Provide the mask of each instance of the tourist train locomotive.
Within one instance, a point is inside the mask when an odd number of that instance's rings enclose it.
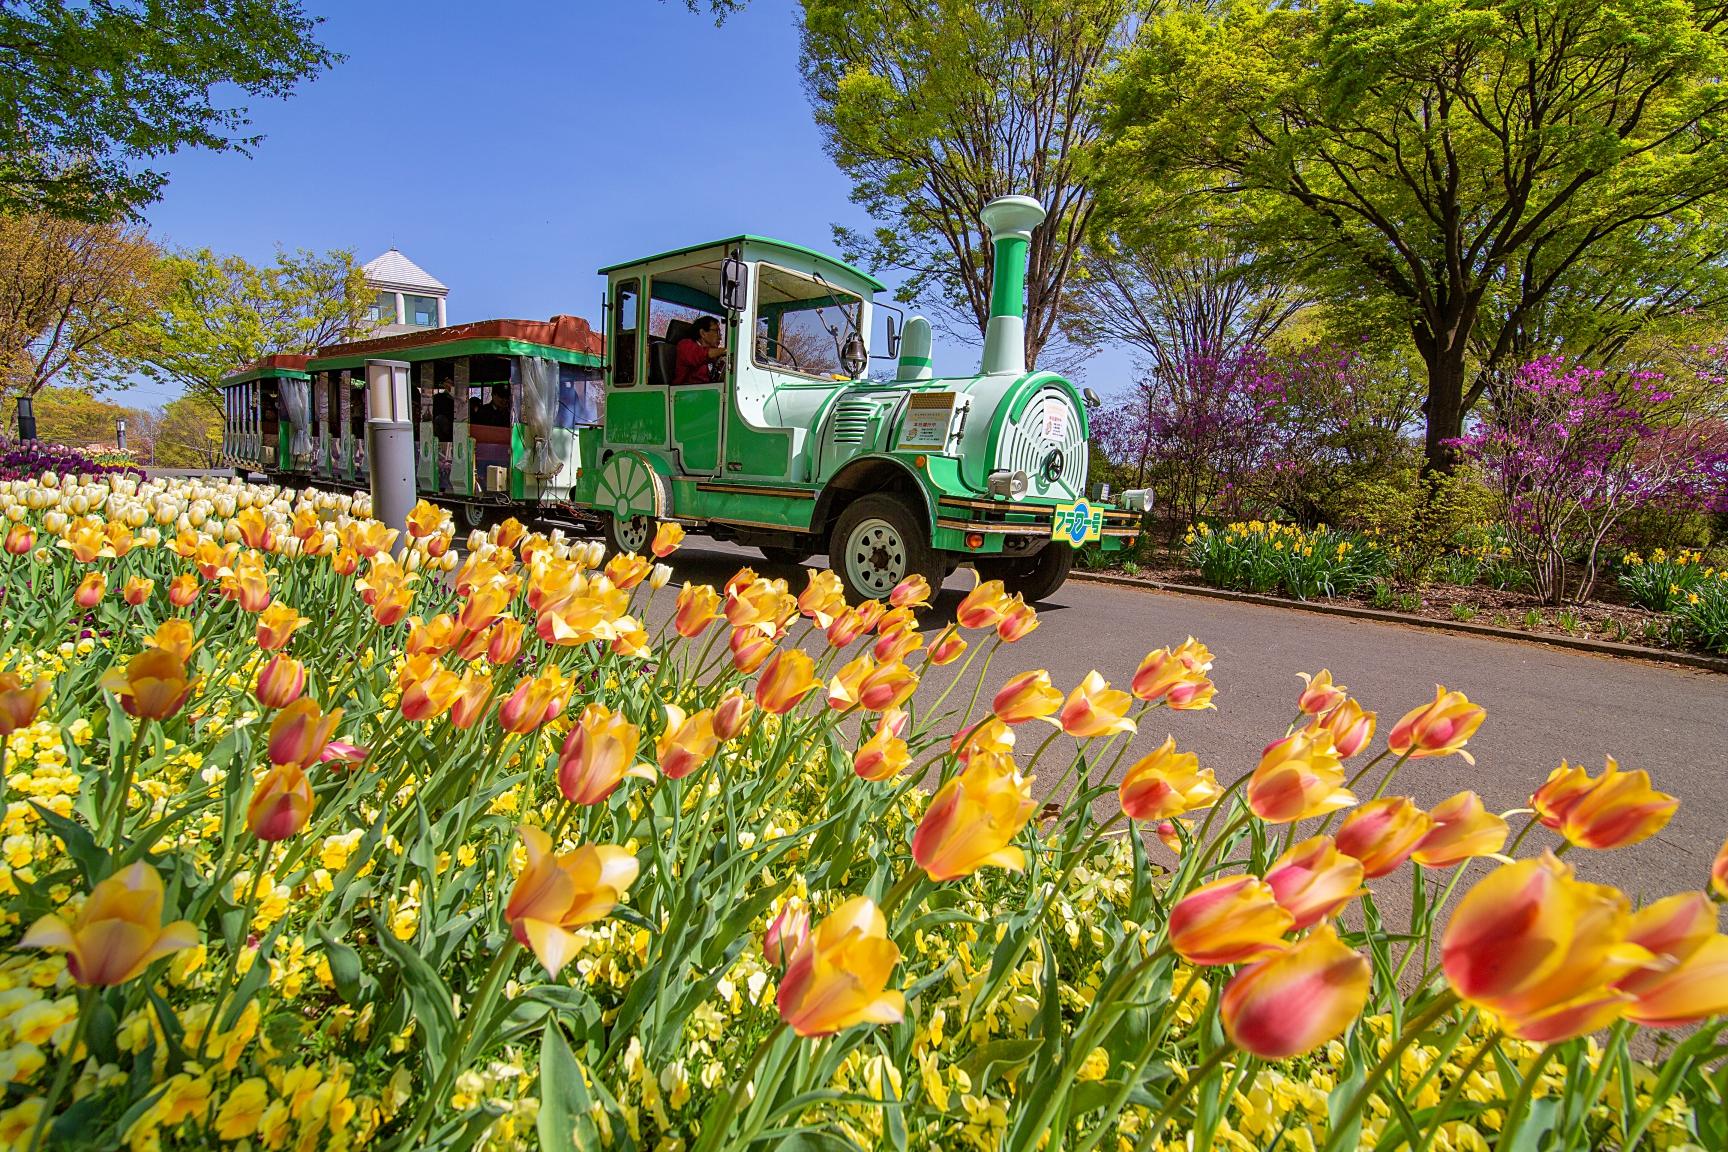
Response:
[[[604,339],[580,318],[486,321],[327,347],[310,357],[274,356],[226,380],[225,452],[230,462],[283,482],[365,486],[365,363],[385,358],[411,365],[418,489],[476,525],[509,513],[592,519],[617,550],[644,551],[658,520],[759,548],[771,561],[796,562],[824,551],[854,597],[881,597],[908,575],[923,574],[935,587],[956,565],[967,564],[1035,601],[1049,595],[1066,579],[1075,547],[1092,540],[1109,552],[1131,544],[1151,494],[1131,490],[1115,506],[1087,498],[1088,415],[1082,395],[1059,373],[1026,370],[1023,352],[1024,279],[1028,238],[1045,213],[1031,198],[1004,196],[982,210],[996,249],[992,301],[979,371],[958,377],[934,374],[928,321],[873,323],[880,281],[839,260],[797,245],[745,234],[608,267]],[[690,380],[678,363],[679,347],[711,316],[722,333],[714,371]],[[895,367],[887,378],[867,378],[873,334]]]

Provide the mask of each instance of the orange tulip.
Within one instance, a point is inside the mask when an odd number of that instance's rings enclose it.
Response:
[[[784,969],[809,935],[810,919],[808,911],[797,897],[790,897],[769,925],[764,935],[763,946],[764,959],[775,968]]]
[[[673,623],[675,630],[687,639],[700,635],[712,620],[718,617],[719,596],[710,585],[686,584],[679,593]]]
[[[1560,831],[1567,840],[1581,847],[1603,850],[1639,843],[1661,830],[1671,819],[1679,804],[1677,797],[1652,790],[1648,773],[1642,770],[1621,773],[1615,760],[1609,756],[1604,774],[1567,809]]]
[[[855,608],[848,607],[829,624],[825,631],[826,638],[831,648],[840,649],[847,647],[868,631],[869,623],[866,617]]]
[[[333,571],[340,576],[352,576],[358,568],[360,557],[356,551],[348,547],[341,547],[332,555],[331,566]]]
[[[1372,740],[1376,727],[1377,713],[1365,712],[1357,701],[1347,698],[1327,712],[1314,718],[1309,725],[1309,730],[1324,729],[1331,733],[1335,749],[1341,759],[1348,759],[1360,752]]]
[[[1163,820],[1212,805],[1222,792],[1211,769],[1200,770],[1196,754],[1177,752],[1173,736],[1167,736],[1166,741],[1156,750],[1134,763],[1126,772],[1119,786],[1120,806],[1131,819],[1146,821]]]
[[[179,575],[170,583],[168,596],[171,604],[177,607],[185,607],[196,601],[200,588],[198,578],[193,573],[187,572]]]
[[[139,860],[97,884],[70,923],[54,913],[39,918],[19,942],[19,946],[67,951],[66,966],[74,981],[83,986],[117,986],[138,977],[158,958],[199,944],[197,928],[185,919],[163,925],[164,886],[158,872]]]
[[[1555,1042],[1604,1027],[1620,1016],[1633,998],[1610,985],[1652,960],[1650,953],[1627,938],[1631,918],[1624,895],[1610,888],[1577,882],[1566,865],[1548,853],[1497,868],[1467,893],[1454,912],[1442,938],[1442,965],[1451,988],[1470,1003],[1501,1015],[1514,1037],[1542,1043]]]
[[[1030,720],[1050,718],[1062,705],[1064,697],[1052,684],[1047,671],[1039,669],[1019,674],[1010,679],[996,695],[992,704],[992,713],[1005,724],[1014,725]]]
[[[196,684],[196,678],[189,675],[184,660],[173,652],[162,648],[150,647],[132,657],[124,667],[110,667],[101,678],[101,686],[115,694],[125,711],[136,718],[162,720],[171,717],[181,709]]]
[[[52,682],[46,676],[39,676],[26,686],[17,674],[9,672],[0,672],[0,742],[17,730],[31,726],[52,690]]]
[[[154,587],[154,580],[144,577],[135,576],[129,577],[122,591],[122,598],[129,605],[135,607],[140,606],[149,599]]]
[[[1252,811],[1264,821],[1276,824],[1303,820],[1356,804],[1356,798],[1344,785],[1344,776],[1329,731],[1297,731],[1268,746],[1247,785],[1247,800]]]
[[[975,754],[988,754],[1011,755],[1015,744],[1015,738],[1012,730],[998,718],[993,716],[971,729],[962,729],[954,734],[950,742],[950,748],[961,764],[967,764]]]
[[[1031,795],[1029,780],[1020,774],[1011,757],[990,753],[974,753],[966,767],[937,791],[918,826],[912,842],[913,858],[932,880],[939,882],[966,876],[987,865],[1018,871],[1024,868],[1024,852],[1010,843],[1028,822],[1037,806]]]
[[[314,700],[304,697],[293,702],[279,712],[271,723],[268,736],[267,755],[272,764],[306,766],[319,761],[343,715],[343,709],[337,708],[325,714]]]
[[[1133,702],[1128,693],[1113,689],[1095,669],[1069,694],[1058,714],[1058,719],[1063,730],[1072,737],[1085,738],[1135,730],[1135,723],[1125,715]]]
[[[1306,673],[1297,673],[1305,681],[1306,687],[1299,697],[1298,706],[1301,713],[1313,717],[1318,717],[1343,703],[1347,695],[1345,687],[1334,683],[1330,671],[1323,668],[1318,674],[1311,676]]]
[[[904,663],[897,660],[890,663],[868,665],[851,690],[855,693],[848,699],[844,697],[849,688],[842,682],[843,676],[836,677],[830,690],[830,701],[833,706],[843,708],[855,703],[867,711],[878,712],[901,705],[912,695],[918,685],[918,678]],[[838,689],[843,697],[836,701],[835,693]],[[858,660],[868,661],[868,656]]]
[[[246,812],[247,827],[259,841],[277,842],[298,834],[307,824],[315,803],[311,783],[300,764],[273,765],[257,782]]]
[[[560,757],[558,772],[558,784],[565,797],[574,804],[595,805],[609,797],[626,775],[653,780],[653,769],[635,760],[640,738],[640,731],[623,713],[615,713],[597,701],[586,706],[567,736]]]
[[[901,580],[891,592],[889,598],[889,604],[895,608],[916,608],[929,606],[933,589],[924,575],[915,573]]]
[[[303,664],[284,653],[276,653],[260,669],[254,684],[254,696],[261,705],[267,708],[278,709],[285,707],[303,694],[307,677]]]
[[[896,777],[910,765],[909,747],[902,736],[908,721],[906,713],[896,707],[884,712],[872,736],[858,747],[853,760],[854,773],[864,780],[879,782]]]
[[[1711,869],[1711,886],[1721,899],[1728,900],[1728,841],[1725,841],[1713,861]]]
[[[409,663],[404,666],[403,675],[411,677],[404,686],[399,706],[402,716],[407,720],[417,722],[436,719],[449,711],[462,691],[461,679],[456,673],[440,664],[430,653],[409,657]]]
[[[237,564],[233,571],[219,578],[218,583],[221,593],[248,613],[258,613],[263,611],[271,601],[267,571],[253,553],[248,553]]]
[[[554,854],[550,837],[538,828],[524,825],[517,829],[526,850],[527,862],[515,884],[506,907],[506,918],[516,939],[531,949],[553,978],[576,953],[580,945],[572,930],[607,918],[637,877],[640,865],[626,849],[610,845],[585,845],[565,854]]]
[[[456,617],[456,622],[462,630],[469,632],[480,632],[485,630],[504,613],[514,595],[511,585],[501,580],[487,583],[471,590]]]
[[[808,574],[806,589],[796,598],[800,613],[813,621],[816,627],[825,629],[848,608],[843,587],[836,573],[828,569],[812,570]]]
[[[1391,873],[1410,856],[1433,826],[1432,819],[1407,797],[1387,797],[1370,801],[1347,816],[1337,835],[1337,845],[1340,851],[1361,861],[1366,877],[1372,878]]]
[[[1462,749],[1486,717],[1485,710],[1471,703],[1462,692],[1450,692],[1437,684],[1435,700],[1406,713],[1388,735],[1388,747],[1395,755],[1422,758],[1457,753],[1470,763],[1474,763],[1472,755]]]
[[[256,619],[256,644],[263,651],[273,651],[286,647],[295,632],[309,622],[308,618],[301,616],[293,607],[278,601],[265,609]]]
[[[272,549],[274,542],[273,534],[268,523],[259,509],[250,507],[242,509],[233,516],[230,521],[238,531],[245,548],[268,552]]]
[[[106,590],[106,575],[102,572],[90,572],[85,575],[74,592],[73,601],[79,608],[92,609],[102,600]]]
[[[450,708],[450,723],[459,730],[467,730],[478,724],[487,714],[494,688],[493,680],[488,673],[471,668],[463,672],[460,679],[458,694]]]
[[[716,735],[724,742],[735,738],[743,729],[755,706],[750,697],[735,688],[725,694],[714,710],[713,724]]]
[[[1323,925],[1290,948],[1242,969],[1230,980],[1220,999],[1219,1010],[1227,1038],[1239,1048],[1271,1062],[1310,1052],[1343,1033],[1365,1008],[1371,984],[1371,966],[1365,957],[1342,944],[1331,925]]]
[[[827,1036],[862,1022],[895,1023],[903,1018],[905,997],[899,991],[885,989],[901,951],[887,938],[885,916],[868,897],[858,896],[847,900],[821,921],[795,949],[779,985],[776,1002],[780,1015],[799,1037]]]
[[[1035,630],[1039,624],[1036,609],[1025,603],[1021,595],[1017,593],[1009,600],[997,627],[998,638],[1005,643],[1016,642]]]
[[[778,636],[783,630],[785,625],[798,611],[798,600],[790,595],[784,580],[755,579],[749,583],[735,588],[729,585],[723,613],[734,628],[750,629],[769,637]]]
[[[791,710],[806,694],[820,686],[814,675],[814,664],[810,657],[800,649],[777,650],[762,669],[755,692],[755,701],[758,707],[770,714],[781,715]]]
[[[1191,963],[1211,966],[1243,963],[1264,958],[1287,948],[1283,938],[1295,922],[1291,913],[1279,905],[1274,892],[1265,881],[1247,874],[1221,878],[1196,888],[1177,902],[1168,915],[1168,931],[1172,949]]]
[[[1008,602],[1002,580],[990,580],[978,583],[963,599],[956,609],[956,621],[962,628],[973,629],[995,628],[1000,623]]]
[[[527,533],[526,529],[517,518],[512,516],[503,521],[492,530],[493,541],[499,548],[506,549],[513,548]]]
[[[688,775],[708,762],[718,750],[720,739],[714,730],[714,712],[706,708],[690,716],[674,704],[664,705],[665,725],[656,743],[656,757],[662,773],[670,779],[678,779]]]
[[[1452,866],[1473,858],[1492,855],[1499,852],[1505,843],[1509,829],[1504,817],[1487,811],[1480,797],[1471,790],[1452,796],[1429,811],[1434,825],[1418,845],[1413,855],[1416,862],[1424,867],[1439,868]]]
[[[1323,920],[1329,919],[1363,892],[1364,869],[1361,861],[1340,851],[1331,836],[1319,835],[1295,844],[1275,860],[1264,878],[1273,891],[1277,902],[1294,917],[1293,930],[1300,932]]]
[[[406,516],[406,527],[411,538],[419,539],[431,536],[440,530],[445,518],[445,512],[422,498]]]
[[[621,553],[613,555],[603,569],[603,573],[615,587],[627,591],[639,584],[647,577],[652,566],[649,560],[634,553]]]
[[[571,689],[571,682],[556,665],[549,665],[536,676],[520,681],[498,710],[498,722],[504,731],[520,735],[531,733],[545,723],[556,718],[563,710]]]
[[[741,674],[748,675],[756,671],[776,649],[776,642],[774,638],[752,628],[733,628],[728,641],[729,650],[734,667]]]
[[[148,643],[152,646],[169,651],[183,661],[189,661],[200,644],[195,638],[195,631],[190,621],[178,618],[171,618],[159,624]]]
[[[945,666],[959,659],[968,650],[968,641],[951,625],[928,650],[927,659],[931,666]]]
[[[343,544],[362,558],[370,559],[390,548],[399,534],[397,529],[391,528],[376,520],[357,520],[346,523],[342,533]]]
[[[611,651],[616,654],[635,659],[648,659],[651,655],[651,639],[646,629],[633,617],[625,616],[619,618],[615,626],[615,635],[610,644]]]
[[[654,557],[663,559],[678,549],[684,541],[686,533],[684,528],[678,523],[667,521],[658,523],[651,545],[651,551]]]
[[[35,533],[29,526],[21,523],[14,523],[9,527],[4,544],[5,551],[12,555],[26,555],[35,547]]]

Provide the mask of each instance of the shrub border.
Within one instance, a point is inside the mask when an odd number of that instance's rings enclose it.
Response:
[[[1440,620],[1416,615],[1355,606],[1294,599],[1086,571],[1075,568],[1068,579],[1315,613],[1537,644],[1614,657],[1690,667],[1720,674],[1728,674],[1728,659],[1701,654],[1599,640],[1531,632],[1468,622]]]

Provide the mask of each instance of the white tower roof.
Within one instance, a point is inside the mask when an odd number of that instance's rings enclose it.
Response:
[[[395,248],[391,249],[362,266],[366,282],[373,287],[420,293],[442,295],[448,292],[447,286],[427,273]]]

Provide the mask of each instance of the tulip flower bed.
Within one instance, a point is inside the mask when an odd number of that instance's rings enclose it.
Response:
[[[6,949],[0,955],[0,1145],[6,1148],[771,1149],[1537,1149],[1723,1147],[1728,948],[1709,889],[1728,897],[1728,855],[1643,910],[1592,879],[1603,851],[1654,835],[1676,808],[1640,771],[1555,769],[1523,812],[1497,816],[1465,792],[1426,812],[1391,790],[1401,770],[1467,752],[1484,710],[1453,691],[1419,702],[1376,743],[1377,717],[1323,671],[1311,677],[1258,766],[1201,765],[1176,737],[1125,763],[1134,730],[1199,723],[1220,703],[1209,651],[1194,639],[1153,652],[1114,687],[1098,672],[1062,689],[1034,670],[981,699],[984,670],[1038,623],[1033,610],[984,583],[929,637],[914,622],[929,589],[911,581],[885,603],[848,607],[831,572],[796,590],[742,571],[724,587],[666,587],[679,529],[662,524],[650,558],[617,556],[508,523],[456,550],[443,513],[417,507],[399,558],[361,499],[260,487],[118,477],[0,482],[0,741],[8,790],[0,878]],[[1388,886],[1413,894],[1409,922],[1388,923],[1372,894]]]

